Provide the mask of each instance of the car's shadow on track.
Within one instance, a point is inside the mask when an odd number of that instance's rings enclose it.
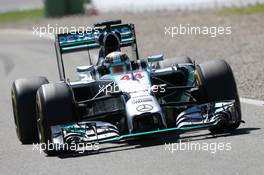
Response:
[[[136,138],[138,139],[133,139],[125,141],[121,141],[117,143],[109,144],[109,146],[101,148],[101,146],[99,151],[90,151],[82,153],[64,153],[56,155],[58,157],[62,159],[69,158],[74,158],[82,156],[91,156],[99,154],[110,153],[129,150],[138,149],[148,147],[158,146],[170,143],[178,143],[179,141],[183,142],[198,141],[202,140],[213,139],[221,137],[226,137],[242,135],[249,134],[253,131],[261,129],[262,128],[256,128],[250,127],[252,128],[239,128],[232,132],[219,134],[203,133],[201,134],[198,132],[180,135],[171,134],[146,137]]]

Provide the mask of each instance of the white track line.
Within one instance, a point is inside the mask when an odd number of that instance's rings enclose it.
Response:
[[[45,34],[47,35],[42,35],[42,37],[39,37],[39,35],[33,34],[34,33],[28,30],[24,30],[20,29],[19,30],[15,29],[1,29],[0,32],[0,34],[11,34],[18,35],[16,34],[26,35],[35,36],[41,38],[50,39],[54,40],[54,36],[53,35]],[[257,106],[261,106],[264,107],[264,101],[260,100],[258,100],[246,98],[241,97],[240,100],[243,103],[249,104]]]
[[[264,101],[260,100],[258,100],[246,98],[241,97],[240,100],[241,103],[244,103],[252,105],[264,107]]]

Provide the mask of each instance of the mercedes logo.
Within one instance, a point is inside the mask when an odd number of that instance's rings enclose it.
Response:
[[[153,106],[151,105],[145,104],[141,104],[143,105],[139,105],[136,109],[137,111],[142,112],[147,112],[152,110],[153,108]]]

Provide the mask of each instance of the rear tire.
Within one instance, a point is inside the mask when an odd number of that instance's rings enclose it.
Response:
[[[54,155],[60,150],[52,149],[52,139],[51,126],[70,123],[77,122],[76,109],[74,101],[72,92],[69,86],[65,83],[56,83],[54,84],[49,84],[41,86],[37,93],[37,114],[38,128],[40,140],[42,144],[44,152],[49,155]]]
[[[44,84],[47,84],[48,82],[47,78],[43,77],[31,77],[33,78],[21,79],[15,80],[12,86],[11,92],[13,111],[14,115],[14,119],[16,127],[16,132],[18,137],[22,144],[30,144],[39,142],[37,129],[36,112],[35,108],[36,98],[36,93],[40,86]]]
[[[226,61],[222,60],[214,60],[201,64],[197,65],[197,77],[198,83],[200,87],[200,97],[199,102],[204,103],[216,101],[235,100],[236,118],[236,122],[231,124],[226,122],[218,125],[209,129],[213,133],[217,133],[228,132],[233,130],[239,127],[241,120],[241,113],[240,102],[236,84],[234,76],[232,70],[230,66]]]

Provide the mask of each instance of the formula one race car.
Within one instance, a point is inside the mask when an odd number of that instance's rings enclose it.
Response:
[[[45,77],[37,77],[15,80],[12,87],[12,101],[16,128],[18,137],[22,144],[40,143],[48,145],[55,144],[57,149],[50,149],[47,145],[44,150],[48,154],[52,154],[65,148],[65,145],[79,145],[83,143],[94,143],[99,144],[119,141],[142,136],[173,132],[178,133],[200,129],[208,129],[213,133],[229,132],[238,128],[241,122],[241,114],[240,103],[235,80],[231,69],[227,62],[220,60],[214,60],[201,64],[196,65],[189,57],[182,57],[170,59],[164,59],[162,54],[139,59],[134,24],[121,24],[121,20],[116,21],[107,21],[95,24],[93,30],[76,33],[67,33],[55,35],[55,44],[60,81],[55,83],[49,83]],[[63,54],[92,49],[99,49],[99,56],[96,64],[92,64],[91,58],[87,65],[77,67],[78,81],[70,81],[65,75],[63,60]],[[132,57],[130,58],[120,50],[126,47],[132,47]]]

